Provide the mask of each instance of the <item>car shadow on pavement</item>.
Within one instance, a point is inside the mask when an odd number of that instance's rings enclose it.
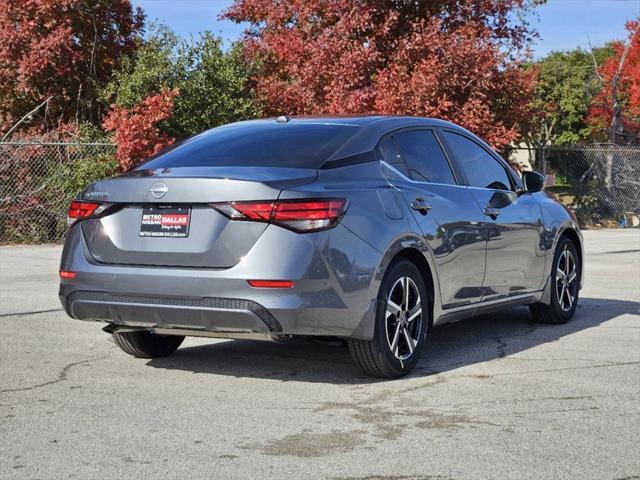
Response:
[[[450,371],[468,365],[494,360],[533,348],[599,325],[626,313],[640,314],[640,302],[589,298],[581,298],[577,314],[572,321],[563,325],[545,325],[534,323],[527,308],[517,308],[438,326],[430,331],[427,347],[421,360],[411,376],[424,376]],[[157,368],[227,376],[271,379],[283,381],[297,381],[342,384],[360,384],[381,381],[368,377],[356,368],[345,345],[339,347],[316,343],[303,339],[299,339],[290,343],[280,344],[269,342],[234,340],[181,348],[170,357],[149,360],[148,365]]]

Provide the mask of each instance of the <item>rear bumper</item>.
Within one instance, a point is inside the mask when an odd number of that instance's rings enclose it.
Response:
[[[149,328],[173,328],[212,332],[269,333],[277,334],[282,332],[282,326],[269,311],[255,302],[248,300],[221,298],[202,298],[198,299],[157,297],[122,295],[113,295],[105,292],[85,291],[74,291],[67,300],[61,299],[66,305],[67,313],[74,318],[85,320],[101,320],[121,325]]]
[[[60,280],[60,299],[65,311],[74,319],[104,321],[112,324],[143,328],[178,329],[200,332],[253,333],[272,335],[326,335],[368,339],[372,338],[375,312],[375,299],[379,284],[376,272],[380,254],[342,226],[317,234],[299,235],[271,225],[244,259],[234,267],[224,270],[108,265],[97,262],[89,253],[80,229],[70,229],[63,254],[61,269],[76,272],[76,278]],[[253,288],[246,282],[250,279],[286,279],[295,281],[294,289]],[[287,246],[276,249],[273,245]]]

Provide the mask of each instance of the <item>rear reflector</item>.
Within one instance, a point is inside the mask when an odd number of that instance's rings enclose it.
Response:
[[[258,288],[293,288],[295,282],[288,280],[248,280],[248,284],[253,287]]]
[[[60,270],[59,273],[60,277],[66,279],[72,279],[76,278],[76,272]]]
[[[231,220],[240,220],[247,221],[268,222],[299,232],[308,232],[321,230],[333,227],[339,222],[345,211],[346,199],[292,199],[290,200],[230,202],[213,204],[212,206]]]

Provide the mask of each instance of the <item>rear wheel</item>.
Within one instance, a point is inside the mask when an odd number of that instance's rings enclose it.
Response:
[[[376,314],[376,321],[373,340],[367,341],[350,339],[348,343],[351,354],[358,366],[370,376],[381,378],[396,378],[405,375],[411,371],[420,359],[426,340],[429,319],[428,296],[422,276],[414,264],[406,259],[398,259],[391,264],[383,280],[378,297],[378,308]]]
[[[560,324],[568,322],[574,315],[577,307],[581,274],[580,260],[573,242],[564,236],[559,241],[556,249],[551,277],[551,293],[550,304],[537,303],[530,306],[530,310],[534,319],[540,323],[553,324]]]
[[[135,357],[142,358],[154,358],[167,356],[171,354],[180,346],[184,339],[184,336],[158,335],[146,330],[129,332],[113,332],[113,338],[116,344],[125,352]]]

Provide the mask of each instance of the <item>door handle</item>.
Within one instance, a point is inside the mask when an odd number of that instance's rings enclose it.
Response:
[[[483,209],[483,214],[490,217],[495,220],[500,214],[500,210],[496,208],[492,207],[487,207]]]
[[[425,203],[424,199],[421,197],[417,197],[416,199],[411,202],[411,208],[419,212],[425,216],[432,207],[432,204]]]

